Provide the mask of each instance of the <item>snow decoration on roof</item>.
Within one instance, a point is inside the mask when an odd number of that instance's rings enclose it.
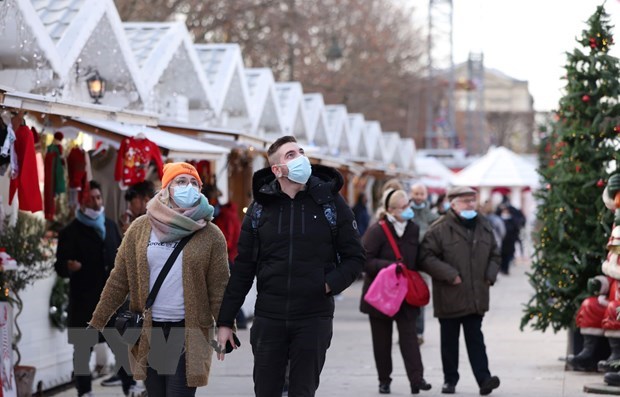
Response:
[[[360,144],[360,155],[371,160],[382,160],[381,150],[378,148],[382,134],[380,123],[377,121],[366,121],[364,129],[362,133],[362,138]]]
[[[365,128],[365,120],[363,114],[358,113],[348,114],[349,126],[348,132],[349,138],[350,152],[351,156],[356,157],[361,157],[362,155],[361,151],[362,141],[362,135]]]
[[[277,101],[275,87],[275,83],[271,69],[267,68],[251,68],[245,69],[245,73],[252,110],[254,117],[252,132],[264,137],[264,133],[281,135],[284,129],[282,123],[279,107]]]
[[[349,140],[349,125],[347,109],[345,105],[327,105],[325,107],[326,121],[332,137],[332,147],[337,148],[338,153],[347,154],[351,154],[351,146]]]
[[[337,148],[333,146],[332,137],[332,133],[327,124],[326,119],[323,95],[318,93],[303,94],[304,107],[306,115],[308,127],[308,143],[323,147],[333,154],[337,154]]]
[[[486,155],[477,160],[456,174],[452,181],[454,185],[461,186],[486,187],[529,187],[533,189],[538,188],[540,181],[535,165],[505,147],[498,147],[496,148],[490,148]]]
[[[383,162],[387,164],[393,164],[397,167],[401,168],[405,168],[403,163],[401,161],[402,157],[401,157],[400,153],[396,154],[397,153],[401,138],[399,133],[395,132],[383,132],[380,141],[380,150]]]
[[[221,116],[217,124],[219,126],[251,130],[253,117],[248,90],[240,48],[238,44],[201,44],[194,46],[203,69],[207,77],[217,114]]]
[[[283,123],[285,135],[293,135],[297,138],[304,141],[308,141],[308,133],[309,129],[303,104],[303,93],[301,84],[298,82],[284,82],[275,84],[278,104]]]
[[[215,115],[214,106],[209,92],[210,88],[188,32],[184,24],[180,22],[174,23],[123,23],[124,30],[143,77],[146,88],[151,93],[150,106],[167,119],[189,122],[189,110],[196,110],[196,117],[201,117],[192,121],[199,124],[210,121]]]

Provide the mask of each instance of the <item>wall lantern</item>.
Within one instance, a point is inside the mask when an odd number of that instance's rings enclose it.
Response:
[[[89,94],[92,99],[94,99],[94,104],[100,104],[99,100],[105,95],[106,81],[99,75],[98,71],[95,70],[93,75],[86,80],[87,85]]]

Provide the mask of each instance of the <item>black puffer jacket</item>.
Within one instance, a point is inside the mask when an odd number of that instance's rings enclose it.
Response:
[[[248,210],[243,224],[238,246],[238,255],[235,260],[219,314],[218,325],[232,326],[235,316],[242,304],[256,275],[258,292],[254,315],[276,319],[298,319],[320,316],[333,316],[334,308],[333,296],[325,293],[325,282],[329,285],[333,294],[338,294],[349,286],[360,273],[366,259],[352,211],[338,192],[344,183],[342,177],[335,169],[318,165],[312,165],[312,175],[307,184],[307,189],[299,192],[293,200],[281,191],[280,186],[269,168],[255,172],[253,179],[254,200],[263,206],[258,228],[258,257],[254,258],[254,238],[251,220],[252,206]],[[330,226],[323,212],[322,203],[334,200],[336,205],[338,232],[334,242]],[[340,265],[336,265],[335,256],[336,250],[341,257]]]

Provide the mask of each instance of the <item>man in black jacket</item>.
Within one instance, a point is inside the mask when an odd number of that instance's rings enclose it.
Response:
[[[364,264],[365,257],[352,211],[338,192],[343,184],[343,177],[334,169],[317,165],[312,166],[294,137],[286,136],[275,141],[268,150],[270,167],[256,172],[253,178],[254,203],[250,207],[244,220],[238,246],[238,253],[223,300],[218,319],[218,344],[223,347],[228,341],[234,345],[232,328],[235,316],[242,304],[256,275],[258,291],[255,309],[255,317],[250,336],[254,358],[254,388],[256,396],[263,397],[281,396],[287,363],[290,359],[289,394],[295,396],[314,396],[331,339],[334,308],[333,295],[340,293],[356,279]],[[253,215],[255,206],[261,206],[260,216]],[[326,203],[333,203],[334,212],[327,210]],[[217,358],[223,360],[224,356],[221,352]]]
[[[103,288],[114,265],[115,256],[121,241],[120,233],[115,222],[105,216],[100,185],[95,181],[89,181],[90,192],[85,195],[80,207],[76,212],[76,218],[65,227],[59,234],[56,257],[55,270],[60,277],[66,277],[70,278],[68,321],[69,332],[86,328],[96,306]],[[78,396],[89,395],[92,389],[90,375],[75,375]]]

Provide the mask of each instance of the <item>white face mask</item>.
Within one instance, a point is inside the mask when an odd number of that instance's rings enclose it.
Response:
[[[104,207],[100,207],[102,208],[98,211],[95,210],[87,207],[88,208],[84,208],[83,211],[84,215],[85,215],[93,220],[98,218],[104,211]]]

